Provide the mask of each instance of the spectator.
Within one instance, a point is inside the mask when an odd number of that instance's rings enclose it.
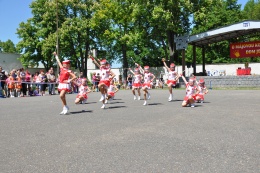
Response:
[[[31,85],[31,80],[32,76],[30,72],[29,73],[28,68],[25,73],[26,73],[25,82],[26,80],[26,90],[28,90],[28,89]]]
[[[10,73],[10,74],[7,79],[6,82],[8,86],[8,97],[9,97],[13,98],[14,96],[15,83],[15,79],[17,79],[13,77],[17,75],[15,75],[15,70],[12,70]]]
[[[4,70],[3,70],[1,66],[0,67],[0,90],[2,90],[2,94],[1,92],[0,95],[3,95],[3,97],[6,97],[5,89],[5,85],[6,83],[5,82],[7,78],[7,77]]]
[[[22,83],[22,92],[21,97],[24,97],[26,95],[27,89],[27,84],[25,83],[26,81],[26,74],[23,68],[21,68],[20,71],[20,75]]]
[[[96,72],[93,72],[92,77],[92,90],[95,91],[96,87]]]
[[[40,85],[39,89],[40,88],[41,95],[44,96],[45,96],[45,92],[47,85],[48,84],[44,84],[47,82],[47,77],[43,70],[40,70],[40,75],[39,73],[38,77],[41,82]]]
[[[35,72],[34,76],[33,77],[33,83],[35,83],[36,88],[38,86],[39,88],[39,83],[41,82],[38,76],[39,76],[39,72]]]
[[[42,94],[40,92],[39,87],[36,87],[34,91],[33,92],[33,96],[42,96]]]
[[[78,86],[76,84],[78,81],[78,77],[77,79],[70,83],[70,84],[72,88],[72,92],[74,93],[78,93]],[[71,72],[74,73],[75,76],[77,76],[77,72]]]
[[[24,95],[21,93],[22,87],[22,80],[20,75],[20,71],[17,71],[16,75],[17,73],[17,76],[15,86],[15,97],[19,97]]]
[[[100,75],[101,74],[97,73],[95,85],[97,93],[99,91],[98,87],[100,80]]]
[[[47,74],[47,78],[49,85],[48,83],[48,87],[49,95],[54,95],[55,93],[55,87],[56,79],[53,68],[51,67],[48,72]]]
[[[132,79],[133,79],[131,74],[129,74],[127,78],[127,88],[125,89],[132,89]]]

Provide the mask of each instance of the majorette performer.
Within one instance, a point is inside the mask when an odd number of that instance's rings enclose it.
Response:
[[[168,88],[170,95],[168,99],[169,102],[173,100],[173,96],[172,89],[175,85],[176,86],[177,81],[179,78],[180,77],[175,70],[175,64],[173,63],[170,64],[170,69],[167,65],[164,58],[162,60],[165,67],[168,71],[168,77],[167,82]]]
[[[53,53],[55,57],[60,68],[59,81],[58,90],[60,93],[60,97],[62,102],[63,108],[62,112],[59,114],[64,115],[65,115],[69,113],[69,107],[67,105],[66,98],[66,94],[67,92],[71,92],[70,83],[71,82],[78,78],[75,75],[70,69],[70,61],[68,60],[66,60],[61,63],[57,54],[56,55],[56,52]]]
[[[141,70],[142,72],[143,70],[143,75],[144,81],[142,87],[143,92],[144,90],[144,104],[142,105],[147,105],[147,100],[151,99],[150,98],[150,93],[147,91],[152,88],[153,81],[155,78],[155,76],[151,73],[149,71],[149,66],[144,66],[144,71],[140,66]]]
[[[100,63],[100,64],[91,56],[89,56],[92,60],[100,69],[100,81],[98,86],[99,90],[101,93],[101,97],[100,102],[101,100],[103,104],[101,108],[104,109],[105,107],[105,103],[106,99],[105,99],[107,94],[107,90],[110,84],[110,80],[112,80],[115,76],[115,74],[111,71],[110,66],[107,62],[106,59],[101,60]]]
[[[74,83],[78,85],[78,93],[75,100],[75,104],[79,104],[81,102],[83,104],[85,104],[86,103],[88,98],[87,94],[91,92],[91,91],[87,85],[87,79],[85,78],[81,78],[81,82],[80,86],[78,83]]]
[[[119,91],[119,90],[115,84],[114,85],[114,80],[111,80],[110,82],[110,86],[108,88],[106,100],[106,104],[108,100],[113,100],[115,96],[115,93]]]
[[[201,78],[197,84],[198,86],[196,87],[198,87],[200,91],[198,95],[196,97],[196,101],[202,103],[204,102],[205,93],[206,95],[208,92],[208,90],[206,86],[205,87],[205,82],[203,78]]]
[[[194,106],[195,108],[195,103],[194,105],[196,98],[197,94],[200,92],[199,88],[196,87],[195,82],[196,79],[192,77],[188,79],[190,80],[189,81],[188,83],[186,79],[181,73],[180,75],[185,83],[186,87],[186,97],[185,95],[184,99],[182,103],[182,107],[185,107],[189,105],[193,108]]]
[[[141,94],[140,90],[142,87],[142,86],[141,82],[143,78],[142,74],[140,74],[140,70],[139,67],[140,67],[137,63],[136,66],[137,64],[138,68],[136,68],[135,67],[134,73],[130,67],[129,70],[133,75],[133,81],[132,88],[132,92],[134,96],[134,100],[136,100],[137,99],[135,91],[136,89],[138,94],[138,100],[142,99],[140,98]]]

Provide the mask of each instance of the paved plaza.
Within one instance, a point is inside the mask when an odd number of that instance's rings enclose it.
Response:
[[[185,90],[174,90],[174,101],[168,102],[168,90],[150,90],[151,98],[147,106],[143,106],[143,100],[134,100],[130,90],[120,90],[116,95],[115,100],[109,103],[105,110],[101,109],[100,94],[95,92],[89,94],[88,104],[74,105],[76,94],[66,95],[71,114],[67,115],[59,115],[62,109],[61,102],[58,95],[50,96],[0,99],[0,173],[64,173],[109,172],[118,173],[127,172],[142,173],[146,172],[171,173],[259,173],[260,167],[260,90],[210,90],[203,104],[197,103],[195,108],[181,107],[182,100],[185,94]]]

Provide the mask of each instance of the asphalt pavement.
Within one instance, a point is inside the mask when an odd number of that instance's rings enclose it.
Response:
[[[260,173],[260,90],[210,90],[205,99],[205,103],[197,103],[195,108],[181,107],[185,92],[184,90],[174,90],[174,101],[168,102],[168,90],[150,90],[151,96],[147,106],[143,106],[143,100],[134,100],[130,90],[120,90],[113,101],[109,102],[106,109],[101,109],[102,104],[98,101],[101,93],[94,92],[89,94],[89,98],[87,104],[74,105],[76,94],[70,94],[66,96],[71,113],[67,115],[59,115],[62,109],[61,101],[58,95],[48,96],[0,99],[0,173],[63,173],[112,172],[116,173],[129,172],[142,173],[146,172],[195,173]]]

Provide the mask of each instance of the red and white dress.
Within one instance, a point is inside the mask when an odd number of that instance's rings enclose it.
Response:
[[[107,94],[111,96],[113,99],[115,95],[115,86],[114,85],[110,85],[107,91]]]
[[[207,90],[206,86],[203,87],[198,85],[198,87],[200,91],[198,95],[196,96],[198,97],[202,100],[204,100],[204,97],[205,93]]]
[[[170,71],[168,74],[168,78],[167,83],[168,85],[171,84],[174,86],[176,85],[176,80],[175,80],[177,76],[177,72],[175,71]]]
[[[135,74],[134,77],[134,79],[132,87],[135,88],[141,88],[142,86],[141,82],[142,76],[141,74]]]
[[[86,86],[80,85],[78,89],[80,90],[78,90],[79,92],[76,98],[78,98],[83,97],[85,101],[86,99],[87,101],[88,97],[87,94],[89,89],[88,86]]]
[[[107,88],[108,87],[110,86],[110,82],[109,78],[110,74],[110,68],[108,68],[100,67],[100,72],[101,70],[100,75],[100,80],[99,84],[105,84]]]
[[[143,87],[145,87],[149,89],[151,88],[151,81],[152,83],[151,79],[153,76],[153,74],[149,72],[148,73],[144,73],[144,80]]]
[[[67,81],[69,80],[70,74],[72,71],[68,69],[64,68],[61,68],[60,71],[59,81],[58,90],[59,91],[65,90],[67,92],[71,92],[71,88],[69,83]]]
[[[186,85],[186,96],[184,97],[184,101],[188,101],[189,97],[192,96],[195,101],[196,99],[196,95],[195,94],[197,90],[197,87],[195,86],[190,86],[188,82]]]

